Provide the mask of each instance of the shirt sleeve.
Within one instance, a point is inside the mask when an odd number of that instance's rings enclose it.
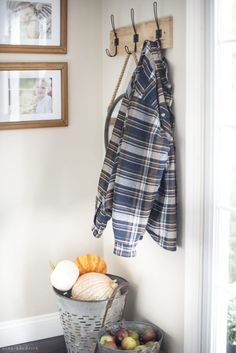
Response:
[[[117,163],[124,127],[127,112],[128,102],[128,97],[127,92],[122,100],[121,106],[115,123],[110,141],[108,145],[102,169],[100,175],[98,186],[98,191],[96,199],[95,214],[93,223],[92,228],[93,235],[96,237],[100,237],[106,227],[107,223],[111,217],[112,211],[113,194],[115,174],[116,173]]]
[[[162,247],[167,250],[172,251],[176,251],[177,229],[177,199],[176,172],[175,149],[174,141],[170,146],[167,166],[163,174],[160,186],[153,204],[146,229],[153,239]]]

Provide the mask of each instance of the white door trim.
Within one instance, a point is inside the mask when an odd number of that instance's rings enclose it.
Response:
[[[204,200],[204,146],[205,140],[204,136],[205,120],[205,16],[205,0],[188,0],[186,3],[186,132],[186,149],[185,161],[186,169],[185,173],[186,177],[185,190],[185,288],[184,338],[184,353],[201,353],[202,326],[202,291],[203,277],[202,272],[203,266]]]

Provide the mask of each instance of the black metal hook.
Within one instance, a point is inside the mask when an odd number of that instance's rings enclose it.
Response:
[[[157,12],[157,4],[156,0],[153,4],[153,8],[155,20],[157,28],[156,31],[156,39],[159,40],[160,40],[160,39],[162,36],[162,31],[159,26],[159,24]]]
[[[111,23],[114,35],[114,39],[115,53],[113,54],[110,53],[109,49],[106,49],[106,54],[110,57],[115,57],[117,54],[118,49],[117,48],[119,44],[119,39],[116,32],[114,20],[114,16],[112,13],[110,17],[111,19]]]
[[[139,34],[137,33],[134,19],[134,10],[135,9],[131,8],[131,19],[134,32],[133,38],[134,46],[134,51],[132,52],[137,52],[137,43],[139,40]],[[127,45],[125,45],[125,49],[128,54],[132,54],[129,49]]]

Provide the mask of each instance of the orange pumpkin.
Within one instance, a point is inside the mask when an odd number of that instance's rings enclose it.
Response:
[[[90,272],[106,273],[107,267],[105,262],[102,257],[95,254],[81,254],[83,255],[78,256],[74,261],[77,266],[78,266],[80,273],[80,275]]]

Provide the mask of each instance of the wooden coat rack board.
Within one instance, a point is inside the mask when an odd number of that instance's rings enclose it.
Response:
[[[162,49],[167,49],[173,47],[173,16],[169,16],[165,17],[159,19],[159,25],[162,32],[161,43]],[[136,29],[139,36],[139,41],[137,44],[137,50],[141,51],[143,44],[144,40],[155,40],[156,25],[156,21],[147,21],[140,23],[136,24]],[[129,48],[133,48],[134,43],[133,42],[133,26],[127,26],[125,27],[116,28],[116,32],[119,39],[119,44],[117,48],[118,49],[117,54],[126,54],[125,47],[126,44]],[[110,51],[114,53],[114,34],[112,30],[110,33]]]

